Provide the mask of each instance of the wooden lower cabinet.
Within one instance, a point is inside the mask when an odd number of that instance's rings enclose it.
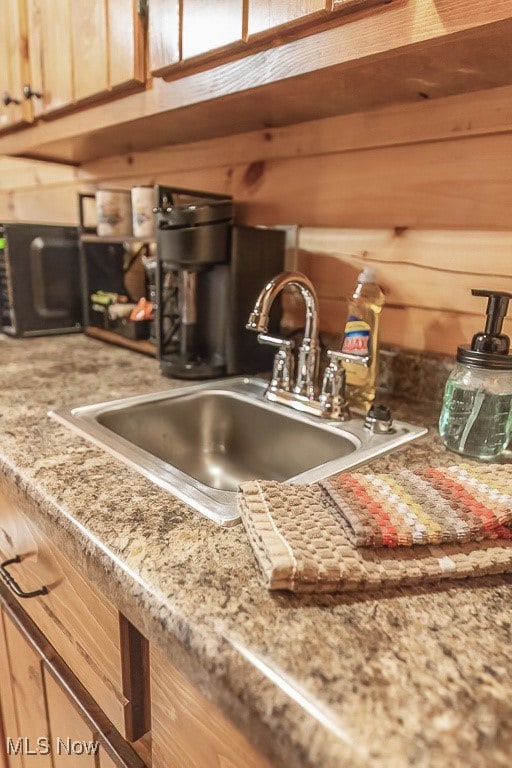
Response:
[[[0,597],[0,707],[2,718],[3,739],[0,748],[0,763],[10,768],[113,768],[144,768],[144,764],[138,754],[116,729],[82,685],[14,599],[1,588]]]
[[[152,714],[153,768],[271,768],[271,765],[213,703],[209,702],[190,682],[183,674],[169,663],[164,655],[156,649],[151,649],[151,690]]]
[[[271,768],[268,762],[245,737],[158,649],[150,649],[147,639],[104,597],[64,555],[34,517],[29,500],[13,490],[0,474],[0,768],[200,768]]]
[[[210,702],[156,648],[151,651],[151,733],[131,745],[125,740],[37,627],[4,587],[0,585],[0,768],[144,768],[272,768],[270,764],[216,706]]]

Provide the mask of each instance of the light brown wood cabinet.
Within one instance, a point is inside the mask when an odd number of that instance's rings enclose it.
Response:
[[[26,21],[23,4],[17,0],[0,0],[0,130],[22,124],[30,122],[33,116],[30,102],[24,99],[23,92],[23,86],[28,75],[29,68],[26,33]]]
[[[0,553],[2,574],[8,574],[16,590],[32,593],[45,587],[46,593],[28,598],[15,596],[20,605],[70,667],[120,732],[125,733],[125,714],[130,705],[125,696],[125,683],[122,672],[123,656],[127,651],[122,642],[119,614],[113,605],[88,583],[45,534],[35,526],[16,501],[5,493],[0,493]]]
[[[273,30],[284,25],[291,26],[300,22],[317,20],[326,17],[326,11],[331,8],[331,0],[292,0],[251,0],[247,0],[247,35],[248,39],[255,35]]]
[[[81,73],[79,101],[70,96],[69,73],[57,67],[47,68],[55,74],[54,86],[37,85],[35,76],[33,88],[43,91],[43,100],[33,99],[35,112],[60,117],[54,120],[40,120],[28,130],[5,131],[0,140],[0,154],[56,160],[78,164],[104,157],[152,148],[170,142],[177,144],[371,110],[399,103],[410,104],[511,84],[509,45],[512,32],[512,0],[453,2],[440,3],[435,0],[331,0],[322,7],[322,0],[223,0],[219,3],[201,3],[197,0],[151,0],[149,11],[149,69],[155,76],[142,93],[127,93],[125,98],[109,101],[110,95],[132,83],[143,85],[134,73],[132,56],[121,57],[121,45],[112,42],[112,33],[120,34],[123,42],[134,37],[122,31],[120,7],[125,12],[129,30],[138,29],[123,0],[95,0],[88,4],[83,28],[93,45],[95,25],[108,16],[107,30],[96,36],[110,46],[109,64],[122,72],[109,80],[107,91],[101,71],[95,80],[98,90],[94,95],[88,73]],[[29,12],[29,48],[31,67],[33,58],[44,62],[44,46],[38,46]],[[218,16],[208,26],[201,18],[214,5]],[[208,39],[201,42],[198,24],[208,28]],[[89,106],[77,115],[69,111],[72,104]],[[22,0],[32,7],[52,0]],[[216,19],[222,19],[222,39],[216,33]],[[53,0],[69,9],[72,0]],[[103,72],[105,56],[96,57]],[[75,23],[75,43],[81,42]],[[66,27],[65,13],[58,16]],[[68,115],[61,111],[67,103]],[[68,38],[60,46],[65,50]]]
[[[139,741],[149,730],[149,701],[148,644],[132,625],[89,583],[24,509],[31,505],[17,493],[8,489],[0,477],[0,689],[0,708],[6,738],[25,739],[23,750],[28,745],[37,752],[37,739],[49,739],[53,750],[51,758],[45,751],[44,742],[35,756],[31,755],[27,766],[71,767],[78,753],[68,753],[64,746],[60,753],[55,753],[58,738],[81,742],[100,741],[105,752],[113,751],[116,765],[142,768],[142,761],[130,743]],[[10,768],[25,768],[26,756],[11,753],[7,763]],[[88,755],[83,753],[80,764],[86,766]],[[108,753],[100,764],[108,765]],[[91,768],[98,768],[92,756]]]
[[[218,0],[214,3],[206,3],[202,0],[181,0],[182,4],[181,14],[182,24],[181,44],[183,60],[209,52],[213,50],[223,49],[232,44],[241,41],[243,36],[244,8],[244,0]]]
[[[149,643],[127,619],[69,562],[40,525],[35,523],[31,503],[0,476],[0,767],[5,768],[74,768],[78,763],[85,768],[143,768],[152,765],[156,768],[217,768],[220,764],[235,768],[271,768],[269,763],[234,725],[156,648],[150,653]]]
[[[7,128],[41,117],[51,116],[56,113],[145,86],[146,21],[137,0],[0,0],[0,77],[4,77],[4,82],[0,82],[3,99],[0,109],[0,129]]]
[[[124,768],[144,768],[141,759],[113,730],[111,724],[60,658],[55,655],[43,636],[19,608],[5,596],[0,596],[0,701],[4,736],[0,748],[3,764],[11,768],[74,768],[78,763],[85,768],[108,768],[114,765]]]
[[[332,0],[218,0],[214,3],[206,3],[202,0],[152,0],[150,11],[150,32],[149,36],[150,68],[154,75],[171,75],[176,64],[186,65],[191,58],[196,65],[197,56],[212,65],[229,56],[249,54],[254,48],[253,43],[260,45],[265,41],[269,46],[278,31],[280,38],[288,33],[292,33],[297,26],[310,24],[313,32],[315,22],[329,20],[333,6]],[[351,0],[341,0],[336,9],[346,6]],[[363,7],[373,0],[355,0]]]
[[[152,648],[151,655],[152,737],[153,745],[153,768],[218,768],[222,766],[233,768],[272,768],[270,764],[236,727],[226,718],[218,708],[204,697],[181,672],[171,665],[160,651]]]

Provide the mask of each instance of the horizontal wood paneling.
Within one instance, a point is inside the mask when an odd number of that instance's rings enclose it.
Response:
[[[61,164],[34,161],[22,158],[0,157],[0,192],[10,192],[17,189],[33,190],[43,186],[68,184],[85,179],[77,168]]]
[[[458,231],[301,229],[299,233],[299,247],[294,266],[309,275],[320,297],[322,330],[333,333],[342,333],[347,311],[346,300],[353,290],[358,274],[364,266],[371,265],[386,294],[386,303],[382,315],[382,340],[386,343],[453,354],[457,345],[469,342],[473,334],[483,328],[486,300],[471,296],[471,287],[512,291],[512,232],[462,232]],[[303,311],[300,301],[288,301],[287,323],[290,327],[301,325]],[[508,333],[512,333],[512,322],[507,320]]]
[[[480,325],[485,303],[470,297],[471,287],[512,289],[512,87],[414,105],[401,105],[370,113],[318,120],[297,125],[108,158],[73,169],[53,164],[32,164],[28,161],[4,160],[5,173],[0,174],[0,218],[27,220],[76,222],[76,191],[97,185],[128,188],[134,184],[159,182],[232,194],[237,201],[238,221],[248,224],[302,224],[297,266],[310,274],[321,296],[323,330],[337,332],[345,319],[343,296],[349,294],[362,265],[372,263],[387,293],[387,306],[382,319],[383,337],[386,342],[452,353],[458,343],[467,342]]]
[[[207,140],[176,146],[165,146],[156,150],[118,155],[87,163],[84,167],[90,175],[102,178],[119,178],[141,174],[155,174],[164,169],[171,173],[181,170],[189,170],[275,159],[341,153],[358,150],[507,132],[512,129],[512,86],[415,104],[399,104],[365,113],[358,113],[316,120],[289,126],[253,131],[237,135]]]
[[[249,224],[298,224],[310,226],[336,226],[389,228],[400,227],[439,229],[512,229],[511,203],[512,199],[512,133],[368,150],[259,161],[199,169],[173,171],[162,166],[158,172],[103,179],[113,184],[150,183],[160,181],[233,194],[239,203],[239,219]],[[27,197],[33,195],[30,191],[15,196],[14,214],[27,219]],[[34,208],[28,219],[37,218]]]

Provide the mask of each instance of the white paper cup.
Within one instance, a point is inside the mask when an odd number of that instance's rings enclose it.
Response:
[[[97,227],[97,234],[102,237],[113,236],[128,236],[132,234],[131,196],[129,190],[97,190],[96,195]]]
[[[155,219],[153,209],[155,204],[154,197],[154,186],[140,186],[132,188],[131,193],[133,224],[133,233],[135,237],[148,238],[152,238],[155,233]]]

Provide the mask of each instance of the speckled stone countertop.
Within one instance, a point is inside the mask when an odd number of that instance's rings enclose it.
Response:
[[[509,766],[512,749],[511,614],[512,578],[496,577],[382,593],[315,597],[267,593],[261,586],[258,570],[242,526],[222,529],[109,455],[47,417],[47,409],[90,403],[169,388],[179,383],[161,377],[156,361],[82,336],[13,340],[0,335],[0,468],[34,503],[33,515],[94,583],[218,705],[277,766],[335,768],[342,766],[413,767]],[[381,470],[405,464],[454,463],[432,430],[428,437],[378,462]],[[432,414],[410,405],[396,415],[430,426],[436,424]]]

